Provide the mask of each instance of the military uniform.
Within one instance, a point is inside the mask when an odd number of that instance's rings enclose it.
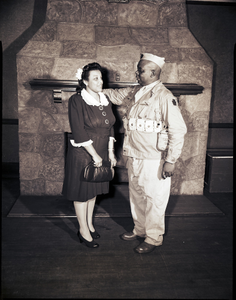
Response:
[[[104,91],[109,97],[114,104],[124,105],[125,109],[123,115],[123,121],[125,130],[125,134],[123,146],[123,154],[128,158],[127,163],[129,182],[129,189],[131,210],[134,223],[134,228],[133,233],[137,235],[145,238],[145,242],[156,246],[162,244],[164,230],[164,219],[166,207],[169,199],[171,178],[162,179],[162,170],[164,161],[175,163],[180,156],[184,141],[184,136],[187,131],[186,126],[178,106],[178,101],[168,89],[158,80],[148,85],[141,87],[140,85],[116,90],[109,89]],[[163,152],[165,149],[165,137],[167,137],[168,143],[165,160],[163,158]]]

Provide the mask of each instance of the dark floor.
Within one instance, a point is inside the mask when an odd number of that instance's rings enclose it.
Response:
[[[2,291],[1,295],[2,299],[12,298],[59,299],[103,298],[108,299],[202,299],[232,299],[232,226],[233,194],[205,194],[224,214],[220,215],[184,217],[166,217],[166,232],[163,245],[151,253],[144,255],[137,254],[132,250],[140,241],[124,242],[118,236],[125,231],[132,229],[133,223],[131,217],[95,217],[95,227],[101,235],[99,249],[89,249],[79,243],[76,236],[77,226],[76,218],[30,217],[6,217],[19,195],[19,181],[17,177],[2,178]]]

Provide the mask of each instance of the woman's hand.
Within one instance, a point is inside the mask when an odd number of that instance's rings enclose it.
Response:
[[[102,158],[97,154],[92,157],[94,162],[94,166],[97,167],[101,167],[102,165]]]
[[[109,160],[111,163],[111,167],[117,166],[116,165],[117,161],[115,156],[114,151],[113,149],[109,149],[108,152]]]

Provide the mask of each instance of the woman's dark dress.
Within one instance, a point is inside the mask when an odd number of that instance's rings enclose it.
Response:
[[[91,139],[93,142],[93,146],[103,160],[108,160],[108,145],[109,137],[114,135],[114,131],[113,126],[115,122],[115,118],[112,111],[112,106],[111,102],[106,106],[96,106],[88,105],[82,98],[80,94],[74,94],[69,98],[68,108],[69,120],[72,132],[70,138],[76,143],[83,143]],[[84,147],[74,147],[69,140],[66,162],[65,176],[62,193],[68,200],[83,202],[93,198],[99,194],[104,194],[109,192],[109,182],[87,182],[83,180],[82,173],[84,168],[92,159],[91,155],[86,150]]]

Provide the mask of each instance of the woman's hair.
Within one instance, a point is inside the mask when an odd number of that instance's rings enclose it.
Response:
[[[83,67],[83,71],[82,73],[81,80],[78,80],[79,86],[78,84],[77,91],[81,91],[82,89],[86,88],[86,86],[83,82],[83,80],[84,80],[88,81],[90,73],[90,71],[97,70],[99,70],[102,74],[103,72],[102,68],[98,63],[95,62],[91,63],[90,63]]]

